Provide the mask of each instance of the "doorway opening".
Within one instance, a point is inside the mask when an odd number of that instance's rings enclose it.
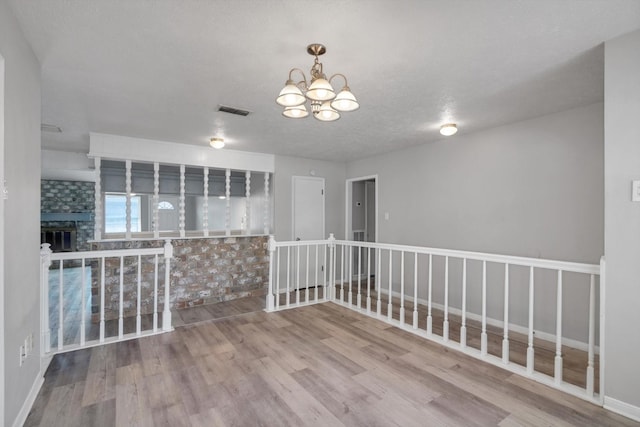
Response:
[[[346,182],[346,199],[345,236],[346,240],[360,241],[365,242],[377,242],[378,236],[378,179],[377,175],[348,179]],[[353,272],[367,271],[366,266],[370,265],[371,269],[369,274],[373,277],[376,270],[375,265],[375,254],[371,252],[371,260],[368,259],[369,251],[361,249],[354,248],[353,261]],[[351,279],[358,279],[357,275]]]

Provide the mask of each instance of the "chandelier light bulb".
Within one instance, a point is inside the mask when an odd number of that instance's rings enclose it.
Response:
[[[306,94],[307,98],[318,101],[326,101],[334,99],[336,95],[330,83],[326,79],[322,78],[318,78],[313,81]]]
[[[349,111],[353,111],[359,108],[359,104],[355,97],[346,85],[342,90],[342,91],[338,93],[335,99],[331,102],[331,106],[336,110],[345,112]]]
[[[319,109],[316,113],[314,113],[316,119],[323,121],[334,121],[340,118],[340,114],[336,110],[331,107],[330,102],[327,101],[322,104]]]
[[[286,107],[292,107],[302,105],[306,100],[300,89],[295,85],[293,81],[288,80],[285,86],[280,93],[276,100],[279,105]]]
[[[458,132],[457,131],[457,125],[454,123],[449,123],[441,126],[440,130],[440,134],[444,136],[451,136]]]
[[[309,114],[304,104],[292,107],[286,107],[283,112],[282,114],[286,117],[291,118],[303,118],[308,116]]]

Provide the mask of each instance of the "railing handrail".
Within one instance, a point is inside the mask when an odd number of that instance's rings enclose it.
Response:
[[[157,248],[142,248],[120,249],[111,250],[89,251],[63,252],[52,252],[50,255],[52,261],[63,260],[91,259],[134,256],[158,255],[162,255],[166,252],[164,247]]]
[[[329,244],[329,238],[324,240],[308,240],[286,241],[274,241],[275,245],[274,247],[294,247],[298,246],[319,245],[325,245]],[[334,242],[338,242],[335,239]]]
[[[347,240],[335,240],[331,242],[328,238],[327,240],[297,241],[275,241],[275,247],[301,246],[332,243],[338,245],[407,252],[429,255],[445,256],[453,258],[457,258],[531,267],[570,272],[599,275],[601,267],[597,264],[581,263],[540,258],[535,258],[496,254],[468,251],[404,245],[375,242],[363,242]]]

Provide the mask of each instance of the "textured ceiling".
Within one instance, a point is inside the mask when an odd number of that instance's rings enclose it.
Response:
[[[640,27],[640,0],[548,0],[418,1],[182,0],[8,0],[42,65],[42,121],[62,127],[63,133],[43,133],[43,148],[87,152],[90,131],[202,145],[207,145],[209,136],[223,135],[231,149],[345,161],[440,139],[439,124],[456,121],[462,134],[603,100],[603,42]],[[314,60],[305,50],[312,41],[326,44],[328,53],[321,58],[326,74],[343,73],[362,107],[329,124],[309,118],[299,120],[285,119],[274,100],[293,66],[308,71]],[[219,103],[250,110],[252,114],[244,118],[216,112]]]

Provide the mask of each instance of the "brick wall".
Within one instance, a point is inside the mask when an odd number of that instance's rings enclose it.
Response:
[[[94,195],[95,187],[95,183],[91,182],[75,181],[41,180],[41,213],[94,213],[95,205]],[[78,221],[76,229],[76,243],[78,251],[90,250],[89,240],[93,240],[94,230],[94,221]],[[62,228],[67,227],[73,228],[77,224],[72,221],[49,221],[41,223],[41,227],[58,227]]]
[[[174,257],[171,261],[170,298],[172,308],[181,308],[230,300],[247,296],[261,296],[267,294],[269,261],[268,254],[268,237],[262,236],[248,237],[204,238],[182,239],[171,240],[174,247]],[[105,262],[105,319],[113,319],[118,317],[120,263],[118,259]],[[124,316],[128,317],[136,315],[137,293],[137,258],[126,258],[124,270]],[[153,258],[142,260],[142,287],[141,312],[145,314],[153,313],[153,294],[154,278]],[[135,240],[131,241],[112,241],[94,242],[90,245],[92,250],[102,250],[140,248],[155,248],[164,246],[164,240]],[[99,301],[100,274],[99,265],[92,267],[92,309],[94,322],[99,320]],[[164,270],[161,264],[159,275],[159,291],[161,295],[158,302],[158,310],[162,312],[164,289]],[[159,264],[163,263],[162,256]]]

